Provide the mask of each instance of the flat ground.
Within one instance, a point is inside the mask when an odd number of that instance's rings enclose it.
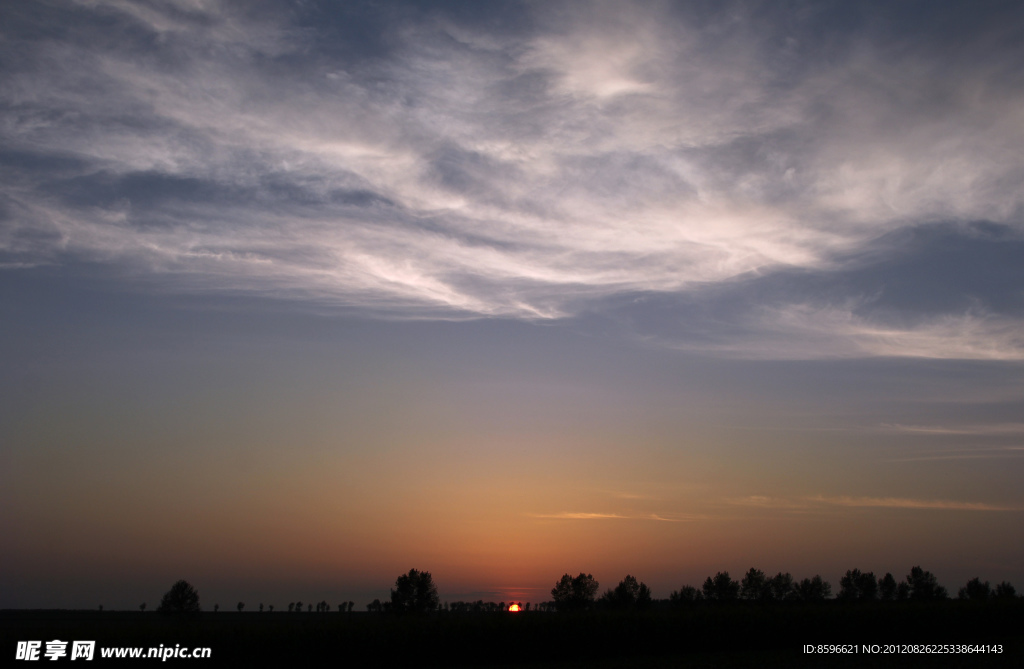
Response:
[[[402,617],[363,613],[310,613],[204,612],[186,619],[149,612],[0,610],[0,642],[9,659],[14,657],[18,641],[96,640],[98,663],[125,664],[127,660],[103,659],[98,649],[113,647],[210,647],[211,659],[186,660],[201,666],[238,666],[259,659],[282,663],[329,661],[335,663],[364,662],[394,666],[528,666],[540,669],[571,667],[623,668],[704,667],[882,667],[922,666],[981,667],[1024,666],[1024,599],[980,605],[952,600],[929,605],[906,602],[854,606],[833,601],[817,605],[697,605],[679,610],[667,609],[639,612],[438,614],[424,617]],[[907,644],[964,644],[990,651],[970,654],[907,654]],[[805,653],[807,645],[836,644],[856,649],[856,653],[838,654]],[[864,644],[880,646],[877,653],[864,653]]]

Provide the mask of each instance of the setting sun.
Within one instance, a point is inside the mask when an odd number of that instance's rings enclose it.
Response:
[[[520,612],[521,608],[518,604],[511,604],[508,609],[509,612]]]

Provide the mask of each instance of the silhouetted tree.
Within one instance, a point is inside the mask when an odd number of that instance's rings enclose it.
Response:
[[[348,604],[348,612],[352,612],[354,606],[354,602],[353,601],[349,601]]]
[[[395,588],[391,590],[391,610],[397,613],[422,613],[431,612],[437,609],[439,602],[438,592],[429,572],[411,569],[407,574],[401,575],[396,579]]]
[[[298,613],[302,613],[303,604],[300,600],[296,602],[296,607],[295,611]]]
[[[307,612],[310,613],[311,613],[313,609],[313,605],[311,603],[307,605]]]
[[[146,607],[146,603],[145,602],[139,605],[141,606],[139,607],[140,611],[140,612],[144,612]]]
[[[1014,586],[1007,581],[1003,581],[996,586],[994,593],[994,597],[998,599],[1011,599],[1017,596]]]
[[[675,591],[670,594],[670,602],[675,606],[681,606],[693,603],[703,599],[703,594],[696,588],[692,586],[686,585]]]
[[[619,609],[648,608],[651,603],[651,591],[644,583],[640,582],[633,576],[628,575],[616,586],[615,590],[610,589],[605,592],[599,603],[610,608]]]
[[[717,572],[714,578],[709,576],[704,583],[702,587],[704,598],[708,600],[719,601],[732,601],[738,599],[740,588],[740,583],[731,579],[729,572]]]
[[[264,604],[261,602],[259,605],[259,611],[261,614],[264,610]]]
[[[381,613],[383,610],[383,606],[379,599],[374,599],[372,603],[367,604],[367,611],[373,613]]]
[[[274,608],[274,606],[275,605],[271,604],[268,606],[269,612],[273,612]]]
[[[291,613],[295,610],[294,609],[295,605],[294,602],[288,604],[288,612]]]
[[[878,586],[880,598],[884,601],[891,601],[896,599],[897,597],[898,584],[892,574],[887,572],[882,579],[878,580]]]
[[[238,602],[237,607],[238,612],[241,613],[245,605],[243,602]]]
[[[958,599],[964,600],[981,601],[987,601],[992,595],[992,590],[989,581],[981,582],[979,578],[975,577],[967,582],[964,587],[960,588],[958,592]]]
[[[780,572],[769,580],[768,587],[771,593],[771,598],[776,601],[787,601],[796,599],[795,583],[791,574]]]
[[[184,580],[178,580],[163,597],[157,611],[166,614],[194,614],[200,612],[199,595],[190,583]]]
[[[219,610],[219,603],[215,603],[213,609],[214,613],[217,613]]]
[[[877,597],[879,588],[878,582],[872,571],[863,573],[858,569],[848,570],[840,580],[840,590],[836,599],[847,600],[872,600]]]
[[[564,574],[551,591],[555,607],[559,611],[583,610],[593,605],[595,596],[599,588],[599,584],[592,575],[581,573],[576,577],[571,577],[568,573]]]
[[[945,588],[938,585],[937,579],[934,575],[918,566],[914,566],[911,570],[910,574],[906,577],[906,581],[909,588],[909,595],[912,600],[929,601],[948,598],[948,594]]]
[[[748,600],[765,600],[770,598],[770,590],[768,586],[768,580],[763,571],[751,567],[741,581],[740,588],[740,598]]]
[[[823,601],[831,596],[831,587],[829,583],[824,581],[818,574],[812,578],[807,578],[803,579],[797,584],[796,589],[797,598],[801,601],[809,602]]]

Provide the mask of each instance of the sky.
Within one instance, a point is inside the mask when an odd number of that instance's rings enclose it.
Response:
[[[384,599],[399,573],[430,570],[444,600],[544,601],[562,573],[592,573],[606,589],[631,573],[661,597],[722,570],[821,575],[834,586],[848,568],[901,577],[920,564],[953,592],[970,578],[1024,585],[1024,6],[1016,2],[223,2],[211,0],[39,0],[0,7],[0,533],[0,608],[151,608],[180,577],[194,583],[204,607]]]

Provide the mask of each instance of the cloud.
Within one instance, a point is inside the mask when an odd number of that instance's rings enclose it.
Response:
[[[525,25],[508,31],[468,24],[457,15],[400,7],[351,19],[376,40],[371,48],[340,29],[330,6],[242,11],[230,4],[91,2],[66,7],[18,10],[7,27],[0,132],[7,150],[0,193],[0,263],[7,268],[82,259],[183,290],[246,293],[403,317],[552,319],[573,316],[618,295],[692,293],[785,270],[832,273],[857,251],[886,233],[937,221],[993,221],[1019,233],[1024,202],[1024,89],[1012,73],[1021,48],[1000,38],[1003,21],[974,19],[955,59],[925,31],[893,40],[864,23],[851,38],[814,12],[757,16],[742,4],[704,15],[652,5],[548,3],[527,6]],[[893,324],[847,307],[789,300],[767,306],[747,322],[758,336],[685,347],[751,357],[909,357],[1021,360],[1020,320],[997,312],[950,313],[908,324]],[[342,53],[325,45],[352,42]]]
[[[1010,435],[1019,435],[1024,434],[1024,423],[1000,423],[996,424],[969,425],[953,427],[949,426],[935,425],[930,426],[893,424],[884,424],[880,426],[883,431],[911,434],[934,435],[962,435],[969,436]]]
[[[551,514],[530,514],[534,518],[555,519],[590,520],[615,519],[625,519],[627,516],[616,514],[579,512],[562,512]]]
[[[971,502],[965,502],[942,500],[925,500],[898,498],[850,497],[828,497],[820,496],[807,499],[812,502],[818,502],[828,505],[847,507],[870,507],[902,509],[988,511],[1022,511],[1020,508]]]
[[[885,460],[888,462],[919,462],[953,460],[977,460],[1007,458],[1015,458],[1024,457],[1024,448],[1009,448],[991,452],[979,452],[952,454],[934,455],[927,455],[914,457],[896,458]]]
[[[633,520],[649,520],[665,522],[683,522],[689,520],[694,520],[700,518],[699,516],[673,517],[668,517],[653,513],[649,514],[632,515],[580,512],[561,512],[552,514],[530,514],[531,517],[545,519],[572,520],[606,520],[610,519]]]
[[[759,495],[753,495],[739,498],[729,498],[723,501],[729,505],[765,508],[797,510],[802,510],[808,508],[807,502],[800,500],[792,500],[781,498]]]
[[[1024,361],[1024,319],[987,312],[917,316],[907,313],[899,314],[898,320],[876,313],[861,314],[857,305],[841,306],[827,304],[791,303],[787,304],[753,306],[745,313],[733,307],[719,311],[713,319],[686,324],[675,329],[663,329],[642,337],[652,345],[724,356],[766,360],[813,360],[891,357],[958,360]]]
[[[997,511],[1001,512],[1020,511],[1024,509],[984,503],[943,500],[932,500],[886,497],[819,496],[792,499],[763,496],[751,496],[726,500],[730,505],[789,510],[818,510],[829,507],[937,510],[979,511]]]
[[[986,314],[945,315],[902,326],[874,321],[858,315],[851,308],[819,307],[803,304],[795,304],[763,311],[759,332],[770,334],[760,354],[765,357],[793,358],[894,357],[981,360],[1024,360],[1024,324],[1018,319]]]

